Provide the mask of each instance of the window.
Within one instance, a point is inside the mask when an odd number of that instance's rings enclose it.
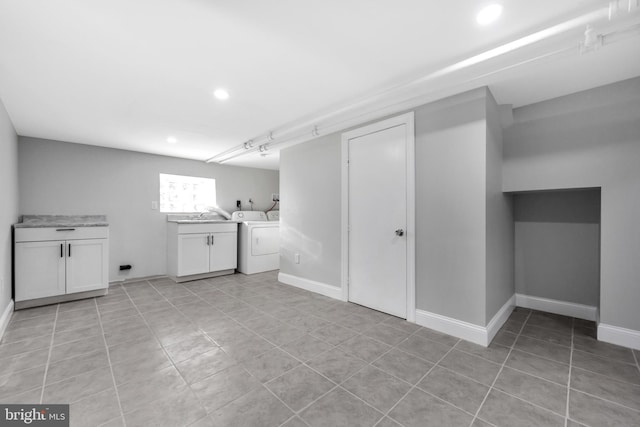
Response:
[[[160,173],[160,211],[175,213],[201,212],[210,207],[216,206],[216,194],[215,179],[187,176],[164,174]]]

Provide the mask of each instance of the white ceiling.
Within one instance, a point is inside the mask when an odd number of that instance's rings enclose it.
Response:
[[[0,0],[0,95],[19,135],[204,160],[246,141],[301,121],[410,82],[489,50],[607,6],[604,0],[501,0],[505,11],[498,22],[485,28],[475,23],[475,14],[487,1],[361,0]],[[433,99],[483,85],[489,85],[499,103],[519,106],[640,75],[638,27],[591,53],[579,56],[577,47],[585,28],[583,24],[548,37],[539,42],[462,71],[422,82],[415,90]],[[617,31],[639,23],[637,7],[629,14],[624,8],[614,20],[594,19],[597,32]],[[277,169],[277,150],[270,150],[270,156],[251,155],[235,158],[230,164]],[[225,87],[231,95],[227,101],[216,100],[211,94],[217,87]],[[571,51],[515,66],[523,61],[569,47]],[[166,143],[167,136],[176,136],[178,144]]]

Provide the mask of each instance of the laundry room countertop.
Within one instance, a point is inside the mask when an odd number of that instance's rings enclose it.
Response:
[[[201,215],[197,214],[167,214],[167,222],[172,222],[180,224],[195,224],[218,223],[235,223],[238,221],[228,220],[222,216],[215,213],[210,213]]]
[[[66,227],[105,227],[109,225],[107,221],[106,215],[23,215],[21,222],[14,224],[14,228]]]

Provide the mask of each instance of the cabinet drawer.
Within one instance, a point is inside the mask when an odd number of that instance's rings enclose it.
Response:
[[[178,224],[178,234],[192,234],[203,233],[226,232],[237,232],[238,228],[238,224],[235,222],[230,223],[198,224]]]
[[[41,228],[15,228],[15,242],[45,241],[64,240],[89,239],[95,239],[108,238],[108,227],[61,227],[57,228],[49,227]]]

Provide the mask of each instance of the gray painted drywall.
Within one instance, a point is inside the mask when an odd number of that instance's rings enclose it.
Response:
[[[282,151],[280,159],[280,192],[282,200],[280,212],[281,242],[280,272],[341,288],[341,282],[341,137],[340,133],[335,133]],[[300,264],[295,263],[295,253],[300,254]]]
[[[597,187],[601,187],[600,321],[606,324],[640,331],[640,264],[638,260],[640,253],[640,150],[640,78],[635,78],[514,110],[514,125],[504,131],[503,187],[505,191],[522,191]]]
[[[109,277],[111,281],[166,274],[166,214],[151,209],[151,202],[159,200],[159,173],[199,176],[216,179],[217,200],[220,207],[230,211],[235,210],[235,201],[240,198],[245,204],[249,197],[255,201],[254,209],[265,210],[271,206],[271,194],[279,192],[277,171],[220,165],[156,155],[56,141],[20,137],[18,146],[20,205],[20,214],[107,214],[110,225],[110,260]],[[122,274],[117,267],[122,264],[130,264],[134,267],[130,272]]]
[[[487,89],[486,98],[486,193],[486,299],[485,325],[489,323],[496,314],[514,294],[514,236],[513,203],[512,196],[502,193],[502,168],[503,146],[502,128],[500,118],[501,112],[491,93]]]
[[[599,264],[600,260],[599,242],[600,234],[600,194],[599,190],[585,190],[523,193],[514,195],[515,216],[516,292],[521,294],[592,306],[599,306],[600,278]]]
[[[485,318],[485,288],[486,266],[485,252],[486,236],[486,204],[485,197],[486,151],[485,96],[482,90],[468,94],[468,100],[456,97],[418,108],[415,113],[416,135],[416,292],[417,308],[483,326]]]
[[[508,198],[502,196],[500,178],[500,129],[498,123],[488,131],[486,123],[487,91],[483,88],[420,107],[415,110],[416,138],[416,284],[417,308],[483,326],[513,293],[513,225]],[[340,288],[341,260],[341,131],[282,151],[280,169],[282,205],[281,210],[281,272]],[[508,253],[503,258],[487,256],[489,247]],[[493,280],[490,291],[491,303],[487,302],[487,278]],[[487,155],[491,155],[492,175],[487,174]],[[301,253],[300,265],[294,263],[294,253]],[[492,132],[492,147],[487,146],[488,132]],[[497,235],[487,244],[487,231]],[[380,210],[394,209],[381,201]],[[487,213],[496,214],[489,225]],[[491,194],[485,194],[488,182],[491,186]]]
[[[11,226],[18,220],[18,138],[2,101],[0,99],[0,182],[2,186],[0,208],[0,317],[9,304],[12,296],[12,230]]]

